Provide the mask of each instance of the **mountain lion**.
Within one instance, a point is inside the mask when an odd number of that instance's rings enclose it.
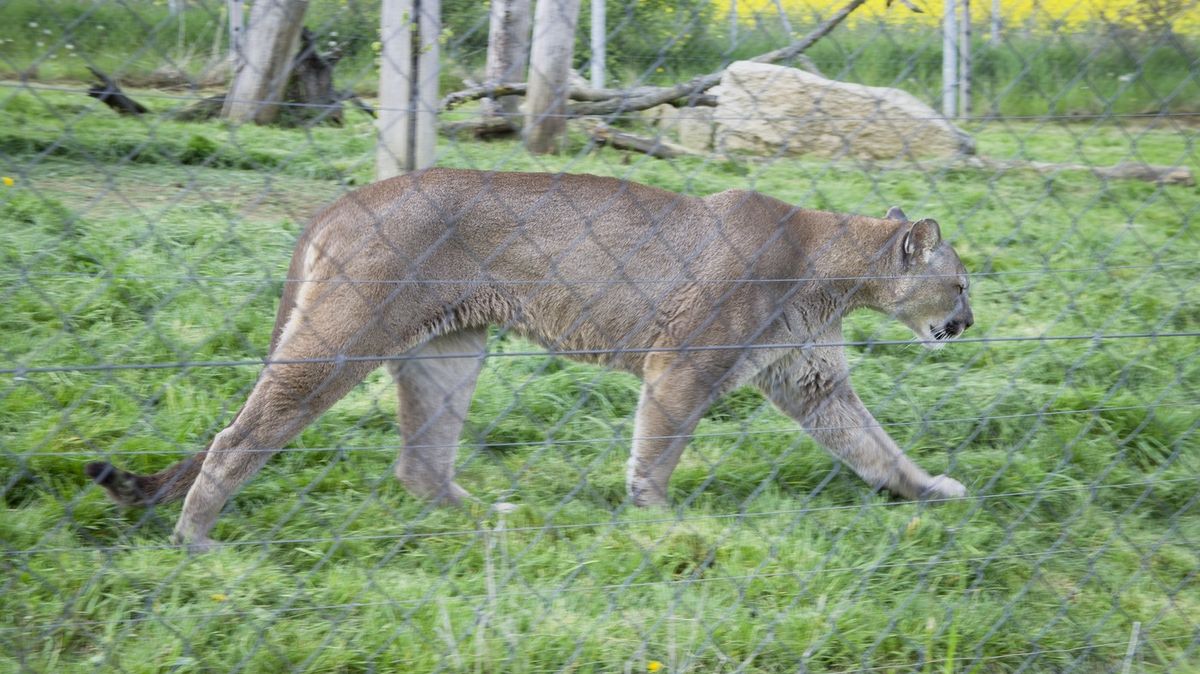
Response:
[[[667,503],[668,481],[700,417],[717,398],[742,384],[752,384],[871,485],[910,498],[953,498],[966,494],[963,485],[948,476],[931,476],[907,457],[868,412],[851,386],[841,331],[842,316],[857,308],[871,308],[903,321],[928,347],[937,348],[972,325],[966,270],[932,219],[910,222],[897,207],[880,219],[804,210],[754,192],[731,190],[698,199],[615,179],[591,176],[434,169],[386,180],[347,194],[315,217],[302,234],[293,253],[266,365],[244,406],[204,451],[157,474],[138,476],[102,462],[88,464],[87,473],[121,504],[148,505],[186,498],[173,539],[201,549],[211,545],[208,534],[227,499],[293,437],[380,365],[387,365],[398,384],[400,428],[406,444],[394,468],[398,478],[414,495],[456,504],[468,495],[453,479],[457,442],[483,360],[488,326],[500,326],[534,340],[554,352],[605,364],[639,375],[643,381],[626,481],[632,503],[641,506]]]

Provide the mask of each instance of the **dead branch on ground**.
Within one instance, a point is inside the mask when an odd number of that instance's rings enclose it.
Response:
[[[594,116],[643,110],[667,103],[686,106],[715,105],[715,98],[703,93],[720,83],[723,70],[694,77],[688,81],[665,87],[647,86],[624,89],[595,89],[587,87],[572,87],[568,92],[568,99],[578,103],[567,108],[570,116]],[[802,38],[782,48],[761,54],[749,60],[761,63],[773,63],[797,57],[831,32],[866,0],[852,0]],[[525,95],[526,83],[501,83],[474,87],[447,95],[442,101],[442,109],[446,110],[473,100],[511,95]]]

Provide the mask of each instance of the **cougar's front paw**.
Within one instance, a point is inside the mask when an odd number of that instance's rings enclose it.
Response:
[[[967,492],[965,487],[958,481],[948,476],[941,474],[933,477],[928,485],[923,491],[921,495],[922,499],[945,499],[960,498],[966,496]]]
[[[199,537],[192,539],[187,539],[182,533],[176,532],[171,535],[171,544],[185,548],[189,553],[196,554],[201,554],[211,552],[216,550],[220,547],[220,543],[207,537]]]

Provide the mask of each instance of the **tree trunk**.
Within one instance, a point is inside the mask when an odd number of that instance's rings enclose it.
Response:
[[[232,72],[237,73],[244,61],[243,55],[244,43],[244,0],[226,0],[226,4],[229,22],[228,26],[229,32],[229,64]]]
[[[492,0],[491,7],[489,37],[485,79],[487,84],[494,85],[499,83],[524,81],[529,50],[530,18],[530,0]],[[519,96],[501,96],[498,100],[485,100],[482,105],[484,116],[502,116],[510,121],[514,129],[518,126],[515,120],[519,112]]]
[[[222,117],[237,122],[271,123],[278,115],[280,101],[289,76],[308,4],[307,0],[260,0],[253,3],[248,30],[245,34],[243,54],[244,59],[235,75],[223,107]]]
[[[320,52],[309,29],[304,27],[301,33],[299,52],[295,58],[292,74],[284,100],[303,102],[305,106],[289,110],[286,116],[294,120],[324,120],[340,126],[343,121],[341,97],[334,89],[333,75],[335,66],[340,58],[340,52],[324,54]]]
[[[575,33],[581,0],[541,0],[537,6],[533,30],[526,115],[524,130],[526,147],[531,152],[539,154],[553,153],[560,150],[566,127],[566,101],[569,88],[568,75],[572,62]]]

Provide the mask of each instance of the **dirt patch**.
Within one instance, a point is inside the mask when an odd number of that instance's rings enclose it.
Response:
[[[138,214],[151,218],[176,209],[217,208],[226,211],[231,219],[255,222],[277,222],[283,220],[303,223],[320,209],[349,189],[337,182],[305,179],[262,172],[186,167],[124,165],[115,168],[67,161],[43,161],[31,170],[31,186],[45,196],[55,198],[84,218],[117,217]]]

